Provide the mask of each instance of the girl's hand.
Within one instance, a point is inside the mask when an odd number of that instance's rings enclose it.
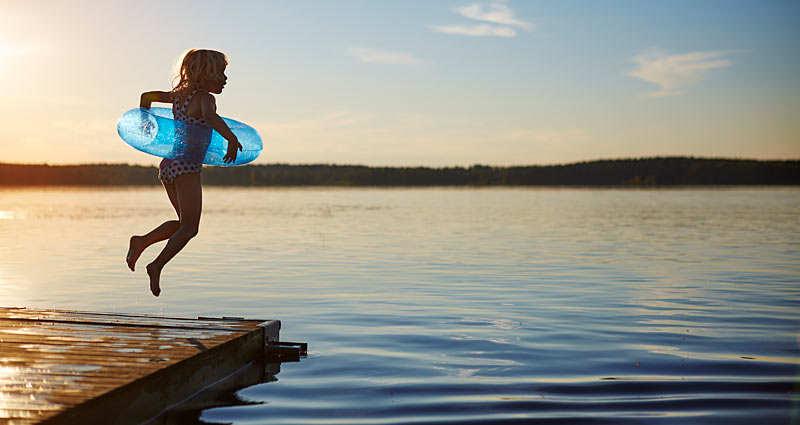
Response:
[[[227,154],[223,158],[223,162],[226,164],[235,162],[238,152],[242,150],[242,144],[237,141],[229,141]],[[238,147],[238,151],[237,150]]]

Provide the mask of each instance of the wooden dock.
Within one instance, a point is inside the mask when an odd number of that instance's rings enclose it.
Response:
[[[146,423],[217,383],[246,369],[264,357],[265,343],[278,342],[280,321],[246,320],[239,318],[208,318],[188,319],[151,316],[0,307],[0,425],[38,424],[123,424]]]

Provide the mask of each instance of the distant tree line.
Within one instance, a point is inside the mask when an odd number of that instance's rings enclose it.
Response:
[[[203,182],[208,185],[253,186],[308,186],[312,185],[335,186],[663,186],[686,185],[800,185],[800,160],[773,161],[680,157],[660,157],[656,158],[601,160],[559,165],[499,167],[481,165],[439,168],[421,167],[374,167],[351,165],[297,165],[279,164],[230,167],[203,167]],[[156,167],[121,164],[45,165],[0,164],[0,186],[81,185],[158,185]]]

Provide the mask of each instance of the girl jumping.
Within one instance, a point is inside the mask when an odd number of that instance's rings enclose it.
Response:
[[[131,271],[135,270],[136,261],[144,250],[154,243],[168,239],[167,243],[160,253],[146,268],[150,282],[150,290],[156,298],[160,293],[160,275],[163,268],[198,232],[202,206],[201,163],[180,159],[165,159],[160,162],[158,176],[177,215],[178,220],[168,220],[143,236],[134,235],[130,239],[126,262]],[[215,130],[228,141],[227,153],[223,159],[225,163],[233,163],[242,147],[235,135],[216,112],[215,94],[220,94],[225,86],[227,78],[224,72],[228,63],[227,57],[219,51],[192,49],[183,56],[175,86],[170,92],[158,91],[145,92],[141,95],[140,107],[149,109],[152,102],[171,103],[174,119],[183,123],[207,126]]]

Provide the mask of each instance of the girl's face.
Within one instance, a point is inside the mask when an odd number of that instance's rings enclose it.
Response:
[[[199,82],[199,87],[211,93],[220,94],[225,86],[227,80],[227,76],[223,73],[221,78],[204,79]]]

